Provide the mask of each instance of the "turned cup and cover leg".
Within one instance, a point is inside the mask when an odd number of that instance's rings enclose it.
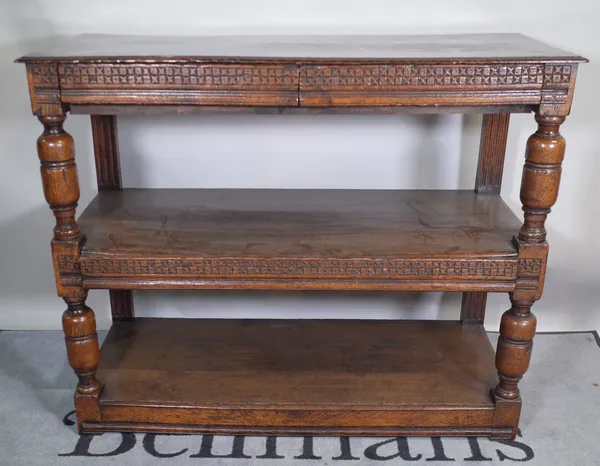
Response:
[[[79,226],[75,219],[75,215],[79,194],[79,187],[73,138],[62,128],[66,117],[63,115],[42,116],[38,117],[44,126],[44,131],[37,141],[38,154],[40,159],[42,180],[45,197],[56,218],[52,243],[53,250],[72,251],[78,254],[82,238]],[[95,376],[100,356],[94,312],[84,304],[88,292],[79,285],[64,285],[57,275],[58,293],[67,303],[67,309],[63,315],[63,325],[69,362],[79,379],[75,399],[79,424],[81,424],[80,414],[88,415],[93,410],[88,409],[95,403],[90,399],[98,394],[102,386]]]
[[[561,172],[561,164],[563,160],[566,146],[564,138],[560,135],[559,128],[566,118],[558,116],[544,116],[536,114],[538,129],[528,140],[520,196],[523,205],[524,221],[518,235],[518,242],[520,250],[534,251],[545,259],[547,252],[545,221],[557,198]],[[531,312],[531,307],[541,294],[541,289],[531,290],[521,285],[517,278],[517,288],[511,295],[512,308],[505,312],[501,321],[499,338],[496,356],[496,365],[499,376],[499,382],[494,391],[495,396],[502,400],[520,400],[518,384],[529,366],[536,325],[536,318]]]

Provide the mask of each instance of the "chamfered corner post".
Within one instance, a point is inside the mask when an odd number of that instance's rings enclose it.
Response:
[[[510,113],[503,113],[501,114],[485,114],[483,118],[475,186],[475,192],[479,194],[500,194],[508,135],[510,120]]]
[[[79,198],[79,187],[73,137],[62,128],[67,115],[63,111],[53,114],[44,114],[37,116],[44,127],[44,132],[37,140],[37,148],[40,161],[43,187],[45,198],[53,212],[56,220],[52,248],[58,295],[66,301],[67,307],[62,318],[69,363],[79,379],[75,396],[75,405],[80,429],[84,421],[99,420],[98,396],[102,386],[95,376],[100,356],[94,312],[84,304],[88,292],[83,288],[79,265],[80,248],[84,239],[75,217],[76,209]]]
[[[117,115],[91,115],[91,124],[94,154],[97,178],[98,191],[122,191],[122,181],[118,138]],[[133,294],[131,290],[109,290],[111,313],[113,321],[129,321],[134,320],[134,309]]]
[[[487,292],[462,292],[462,299],[460,319],[463,324],[483,324],[485,317],[485,313],[487,298]]]
[[[520,195],[524,213],[524,222],[516,239],[519,250],[519,264],[515,291],[511,295],[512,306],[502,317],[496,357],[496,365],[499,376],[499,382],[494,391],[495,398],[505,412],[501,415],[507,423],[513,427],[513,437],[516,436],[521,401],[518,384],[529,366],[536,327],[536,318],[531,312],[531,306],[541,297],[543,286],[548,248],[546,237],[545,220],[557,198],[566,143],[559,131],[560,126],[565,120],[564,116],[544,115],[538,111],[535,118],[538,125],[537,131],[528,139]]]
[[[475,185],[474,191],[478,194],[500,195],[510,120],[510,113],[503,113],[499,114],[483,114],[482,125]],[[464,323],[484,324],[487,292],[463,292],[460,320]]]

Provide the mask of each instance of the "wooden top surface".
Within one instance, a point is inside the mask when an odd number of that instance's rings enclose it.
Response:
[[[221,59],[296,60],[309,61],[313,59],[415,61],[456,61],[484,60],[545,61],[580,62],[586,60],[577,55],[548,45],[520,34],[405,35],[373,36],[364,35],[342,36],[333,35],[303,36],[222,36],[187,37],[107,35],[87,35],[46,39],[31,53],[22,57],[17,61],[52,60],[74,61],[97,59],[155,59],[160,60],[179,59],[186,60]]]
[[[510,240],[522,223],[498,196],[478,195],[471,191],[415,190],[286,190],[210,189],[127,189],[122,191],[104,192],[96,197],[81,216],[79,223],[87,238],[82,252],[131,256],[153,256],[157,255],[252,258],[378,258],[487,255],[516,257],[516,251]]]
[[[483,327],[466,325],[456,322],[311,320],[153,319],[139,318],[132,322],[115,322],[103,346],[98,377],[105,385],[101,395],[101,403],[136,402],[185,405],[189,404],[239,406],[336,406],[384,408],[391,405],[449,405],[493,407],[489,391],[497,382],[493,350]]]

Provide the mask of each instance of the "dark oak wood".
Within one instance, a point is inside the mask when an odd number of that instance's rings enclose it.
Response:
[[[564,121],[566,117],[548,117],[536,115],[538,126],[537,132],[528,139],[526,153],[526,160],[523,171],[522,183],[520,196],[525,214],[524,223],[519,232],[519,241],[536,244],[545,242],[546,238],[545,221],[558,196],[558,191],[562,169],[561,165],[565,154],[566,143],[559,131],[560,126]]]
[[[500,194],[509,126],[510,118],[510,114],[499,114],[495,115],[487,114],[483,116],[483,123],[478,164],[475,185],[475,192],[485,194]]]
[[[111,311],[113,321],[129,321],[135,319],[134,310],[133,294],[131,290],[109,290]]]
[[[457,405],[493,407],[490,391],[497,382],[493,349],[482,326],[465,327],[450,321],[304,320],[264,320],[140,318],[133,323],[114,323],[103,345],[99,373],[107,383],[101,397],[101,404],[125,403],[139,401],[162,404],[243,405],[258,407],[266,405],[294,406],[340,405],[385,410],[397,405]],[[184,377],[189,383],[181,383]]]
[[[44,132],[37,140],[38,155],[41,163],[41,172],[45,198],[53,212],[56,219],[56,224],[54,230],[54,239],[61,242],[75,240],[81,237],[80,229],[75,217],[75,211],[80,194],[75,159],[75,152],[73,138],[63,129],[64,115],[40,117],[40,121],[44,126]]]
[[[79,222],[86,231],[87,241],[83,248],[84,254],[103,253],[133,255],[200,255],[206,257],[256,258],[260,257],[299,258],[315,257],[345,259],[438,256],[517,256],[511,239],[521,222],[500,197],[479,196],[470,191],[420,190],[370,190],[224,189],[126,189],[119,192],[102,192],[93,200],[80,217]]]
[[[117,119],[115,115],[91,115],[91,122],[98,187],[99,191],[108,190],[122,190],[122,182],[119,151],[118,144]],[[113,320],[130,320],[134,318],[133,297],[132,292],[127,290],[109,290],[110,298],[111,312]]]
[[[77,421],[80,431],[84,422],[93,421],[97,422],[101,420],[98,401],[98,397],[102,389],[102,384],[96,376],[100,355],[94,312],[86,306],[83,298],[65,298],[69,308],[63,313],[62,321],[69,363],[78,377],[78,382],[74,402],[77,413]]]
[[[142,432],[166,434],[199,434],[232,435],[242,434],[247,435],[268,436],[272,435],[291,436],[309,435],[318,436],[378,436],[389,437],[393,436],[412,437],[451,437],[484,436],[496,439],[510,438],[512,434],[511,428],[493,427],[437,427],[433,428],[401,427],[371,427],[367,426],[355,427],[337,427],[333,428],[321,427],[304,427],[298,428],[273,426],[263,427],[241,426],[229,426],[221,427],[213,424],[201,425],[185,425],[150,423],[129,423],[109,422],[105,421],[101,423],[84,423],[83,430],[90,434],[101,434],[105,432]]]
[[[326,428],[332,434],[362,426],[372,435],[382,429],[388,432],[413,432],[433,426],[461,428],[493,428],[494,404],[490,391],[498,379],[493,368],[494,353],[482,326],[463,326],[455,322],[415,322],[296,320],[210,320],[142,319],[129,323],[115,323],[102,347],[102,361],[98,374],[107,383],[100,398],[102,421],[127,424],[130,419],[146,424],[205,425],[210,429],[263,428],[271,425],[283,432],[303,433]],[[103,427],[89,424],[85,428],[94,431]]]
[[[108,189],[121,190],[122,186],[120,159],[118,144],[117,123],[116,115],[92,115],[91,120],[92,136],[93,138],[98,188],[100,191]]]
[[[78,377],[75,404],[80,432],[131,431],[182,433],[328,434],[343,435],[483,435],[515,438],[522,404],[518,384],[528,367],[535,327],[531,306],[542,296],[548,252],[545,221],[557,198],[565,141],[558,131],[571,109],[580,57],[515,33],[435,36],[366,36],[153,38],[96,35],[45,41],[39,51],[18,59],[26,65],[32,111],[45,127],[37,145],[45,197],[55,217],[52,253],[58,293],[68,304],[63,319],[69,361]],[[122,190],[115,115],[189,113],[198,111],[254,113],[474,112],[485,113],[475,191]],[[203,321],[133,320],[132,289],[173,289],[379,290],[464,291],[460,322]],[[528,140],[521,189],[524,221],[518,220],[499,196],[510,113],[535,112],[538,129]],[[100,193],[77,221],[76,210],[79,194],[73,139],[62,128],[68,112],[91,114]],[[85,305],[88,289],[109,288],[115,323],[100,356],[93,311]],[[482,327],[487,292],[509,292],[512,306],[503,316],[495,359]]]
[[[56,258],[66,254],[77,260],[84,238],[75,217],[75,212],[80,193],[77,172],[74,158],[75,154],[73,139],[63,128],[64,113],[53,116],[43,116],[39,118],[44,127],[44,131],[37,141],[38,156],[41,162],[41,172],[45,198],[53,212],[56,219],[52,246],[57,282],[58,294],[63,297],[68,306],[62,318],[69,363],[78,377],[77,389],[75,395],[75,404],[78,414],[77,422],[81,430],[84,421],[100,421],[98,398],[102,386],[95,374],[99,361],[99,351],[94,312],[84,304],[87,292],[81,285],[81,277],[76,275],[77,269],[67,277],[61,277]]]
[[[120,192],[102,192],[79,218],[87,236],[79,265],[87,287],[112,286],[111,278],[126,279],[135,288],[145,288],[150,284],[164,288],[184,287],[229,288],[234,283],[252,283],[253,287],[316,289],[320,280],[324,289],[343,289],[349,286],[376,289],[384,285],[415,289],[431,287],[436,281],[447,291],[464,289],[464,283],[484,282],[488,288],[506,290],[513,287],[519,264],[512,238],[521,223],[499,197],[481,196],[469,191],[247,190],[219,190],[127,189]],[[73,267],[69,257],[61,258],[61,271]]]
[[[487,292],[465,292],[463,294],[460,320],[464,323],[476,323],[483,324],[485,317],[485,310],[487,299]]]
[[[268,107],[248,106],[244,107],[222,106],[163,105],[155,106],[115,105],[96,105],[70,105],[70,113],[74,115],[84,114],[89,115],[143,115],[147,116],[158,115],[214,114],[227,114],[248,115],[257,114],[266,115],[293,114],[308,114],[313,115],[326,114],[330,115],[379,114],[482,114],[513,113],[531,113],[534,109],[533,105],[461,106],[411,107],[383,106],[371,107]]]
[[[549,117],[536,114],[538,129],[528,140],[520,196],[523,204],[524,222],[519,232],[518,239],[521,251],[520,255],[532,258],[543,257],[543,263],[538,277],[532,282],[529,276],[517,277],[517,288],[511,295],[512,308],[503,314],[496,356],[496,365],[500,380],[494,392],[497,398],[510,402],[521,403],[520,393],[518,383],[529,366],[536,325],[536,318],[531,312],[531,305],[542,296],[543,285],[548,248],[545,225],[546,218],[557,198],[561,172],[561,167],[565,152],[566,142],[558,130],[566,117],[553,116]],[[515,409],[514,417],[518,422],[519,410]],[[512,433],[516,435],[516,421]]]
[[[486,114],[483,117],[480,147],[475,185],[475,193],[500,195],[510,119],[510,113]],[[485,316],[485,308],[487,297],[485,293],[479,292],[472,293],[468,292],[463,294],[461,313],[461,321],[475,321],[483,323]]]
[[[39,50],[23,56],[17,62],[62,60],[111,59],[117,57],[124,60],[141,59],[153,60],[158,58],[185,61],[226,57],[233,61],[248,59],[294,62],[300,59],[327,59],[344,61],[361,59],[373,61],[385,60],[430,60],[485,59],[489,60],[506,59],[518,61],[532,58],[559,61],[582,62],[586,60],[580,56],[548,45],[521,34],[507,33],[488,34],[406,35],[354,35],[350,36],[330,35],[297,36],[293,35],[258,35],[183,37],[86,34],[74,37],[70,36],[44,40],[39,45]]]
[[[417,36],[318,36],[312,37],[272,36],[182,38],[157,38],[126,36],[89,36],[45,41],[40,52],[22,57],[19,61],[27,63],[33,112],[52,113],[54,105],[103,105],[220,106],[224,105],[270,107],[292,106],[309,107],[417,107],[440,106],[455,107],[512,105],[517,106],[541,105],[541,114],[562,115],[570,108],[578,63],[585,62],[584,58],[543,44],[520,34],[479,34],[475,35]]]

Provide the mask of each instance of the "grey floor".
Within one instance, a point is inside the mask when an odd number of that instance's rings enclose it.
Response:
[[[262,465],[379,464],[502,464],[525,463],[533,465],[600,465],[600,348],[593,333],[536,335],[532,367],[521,384],[524,406],[521,425],[522,435],[514,442],[496,442],[485,439],[295,438],[184,436],[174,436],[106,434],[98,437],[78,437],[73,426],[72,399],[75,378],[67,364],[61,332],[0,332],[0,465],[69,465],[88,464],[149,465],[160,464]]]

